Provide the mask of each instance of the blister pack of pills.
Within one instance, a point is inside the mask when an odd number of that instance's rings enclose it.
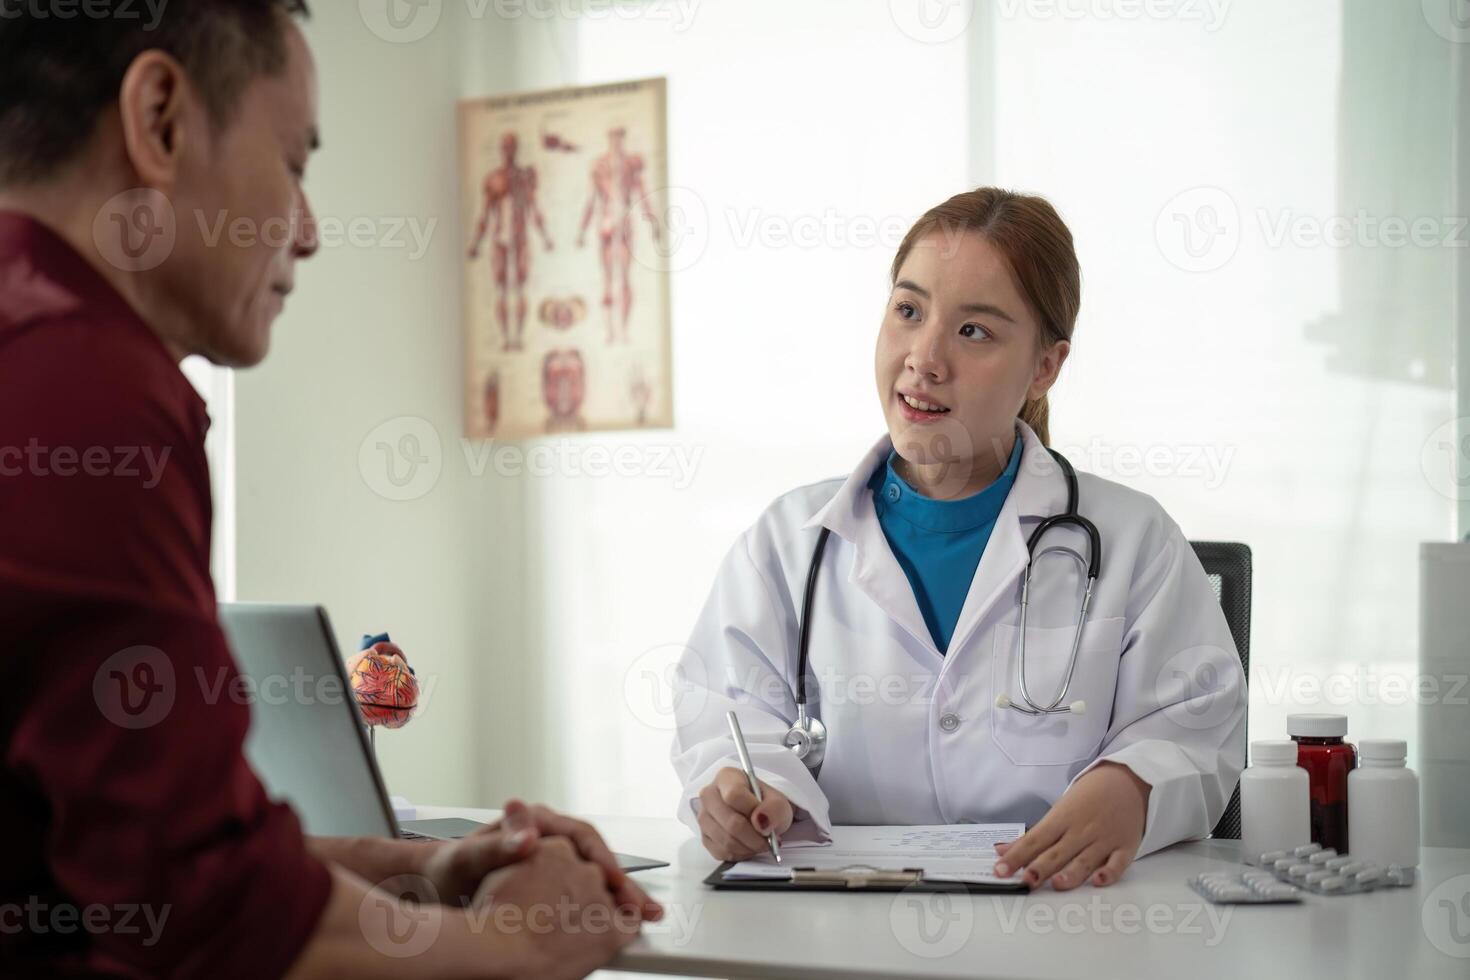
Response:
[[[1289,903],[1303,901],[1301,888],[1280,881],[1270,872],[1259,869],[1251,869],[1241,872],[1208,872],[1192,877],[1188,882],[1193,889],[1213,904],[1256,904]]]
[[[1330,848],[1323,848],[1317,844],[1306,844],[1293,849],[1268,852],[1260,855],[1253,861],[1263,874],[1268,872],[1280,882],[1323,895],[1338,895],[1364,892],[1383,887],[1398,887],[1412,885],[1415,879],[1415,869],[1393,865],[1386,866],[1359,860]]]

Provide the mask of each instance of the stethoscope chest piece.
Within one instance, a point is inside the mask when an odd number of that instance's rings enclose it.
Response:
[[[805,704],[798,704],[797,708],[798,716],[795,723],[788,731],[783,742],[807,768],[814,771],[819,769],[824,759],[828,737],[826,728],[820,720],[812,717],[807,712]]]

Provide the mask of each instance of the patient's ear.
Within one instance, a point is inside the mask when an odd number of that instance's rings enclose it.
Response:
[[[147,50],[134,59],[124,76],[117,103],[125,153],[142,186],[166,190],[177,183],[182,160],[194,141],[200,138],[199,129],[207,119],[181,64],[170,55],[160,50]]]

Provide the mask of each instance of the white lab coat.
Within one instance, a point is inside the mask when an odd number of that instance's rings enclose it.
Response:
[[[907,579],[883,535],[866,482],[892,449],[885,435],[849,476],[796,489],[778,498],[729,550],[679,664],[673,763],[683,786],[677,816],[697,833],[698,792],[725,766],[739,767],[725,715],[735,707],[760,778],[785,794],[798,810],[789,837],[824,838],[833,824],[937,824],[1015,821],[1034,825],[1077,777],[1102,760],[1124,764],[1152,787],[1139,856],[1180,840],[1206,837],[1226,806],[1244,763],[1245,683],[1233,641],[1207,577],[1181,530],[1152,498],[1091,474],[1079,473],[1079,512],[1096,523],[1104,554],[1067,701],[1086,700],[1084,713],[1031,716],[994,704],[1001,692],[1020,702],[1015,663],[1026,540],[1040,519],[1065,510],[1066,486],[1060,469],[1029,427],[1017,422],[1024,445],[1019,470],[975,573],[946,655],[936,649]],[[1083,576],[1075,561],[1054,555],[1036,563],[1027,631],[1027,683],[1034,701],[1048,704],[1060,687],[1076,624]],[[808,707],[829,729],[829,741],[818,779],[781,744],[795,717],[798,621],[811,556],[821,525],[830,528],[812,612]],[[1049,531],[1040,548],[1066,546],[1086,555],[1086,536],[1070,527]]]

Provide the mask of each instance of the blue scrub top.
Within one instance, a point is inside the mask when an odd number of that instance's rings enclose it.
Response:
[[[893,468],[897,452],[891,452],[885,465],[876,469],[868,484],[882,531],[908,579],[937,650],[946,653],[977,567],[1018,470],[1023,440],[1018,432],[1008,465],[994,483],[978,493],[956,500],[940,500],[924,496],[900,477]]]

